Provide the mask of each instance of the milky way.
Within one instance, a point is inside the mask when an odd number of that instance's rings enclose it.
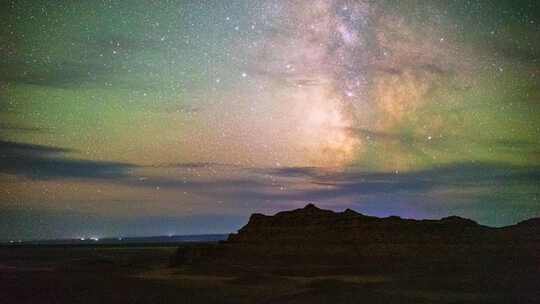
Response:
[[[330,1],[290,2],[284,1],[268,3],[259,8],[257,18],[250,27],[259,30],[263,35],[242,45],[247,50],[246,71],[242,73],[242,77],[249,77],[256,85],[255,92],[250,92],[248,96],[252,103],[270,107],[270,113],[246,113],[242,116],[264,115],[273,119],[264,123],[262,129],[278,129],[274,134],[255,129],[255,134],[246,141],[250,149],[257,151],[253,137],[269,136],[265,140],[265,146],[272,154],[273,161],[266,165],[277,163],[289,166],[315,166],[339,168],[361,160],[366,151],[367,139],[362,133],[385,133],[391,131],[405,119],[429,101],[426,97],[444,81],[459,84],[472,68],[458,56],[468,51],[465,47],[460,48],[444,40],[451,39],[433,29],[436,22],[427,29],[414,28],[395,12],[389,11],[369,1]],[[244,153],[240,153],[242,159],[250,158]],[[399,168],[405,164],[395,164]]]
[[[311,0],[301,1],[84,1],[19,1],[3,1],[0,22],[0,238],[227,232],[237,229],[251,212],[271,212],[312,203],[335,210],[350,208],[378,216],[437,217],[458,214],[491,225],[506,225],[540,214],[538,179],[540,168],[540,11],[538,1]]]

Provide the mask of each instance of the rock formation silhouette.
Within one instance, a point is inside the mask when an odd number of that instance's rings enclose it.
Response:
[[[422,220],[404,219],[395,216],[380,218],[361,214],[349,209],[341,212],[320,209],[311,203],[303,208],[280,212],[272,216],[253,214],[246,225],[219,244],[180,247],[174,260],[175,265],[190,265],[225,268],[229,267],[254,268],[292,272],[314,271],[333,272],[430,271],[446,271],[481,270],[492,267],[502,270],[526,270],[533,266],[540,270],[540,219],[531,219],[512,226],[497,228],[483,226],[469,219],[453,216],[435,220]]]

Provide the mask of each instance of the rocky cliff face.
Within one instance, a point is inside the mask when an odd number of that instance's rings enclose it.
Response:
[[[273,216],[267,216],[260,214],[253,214],[247,225],[240,229],[238,233],[230,235],[227,242],[245,244],[257,243],[261,244],[272,243],[278,244],[293,243],[337,243],[343,245],[350,243],[367,243],[380,242],[391,243],[429,241],[443,240],[447,242],[460,241],[466,241],[470,235],[484,232],[486,228],[473,221],[454,216],[436,220],[413,220],[396,217],[381,218],[366,216],[349,209],[339,213],[328,210],[322,210],[311,204],[301,209],[281,212]]]
[[[380,218],[360,214],[350,209],[340,212],[320,209],[310,204],[301,209],[280,212],[272,216],[253,214],[246,225],[226,240],[217,245],[184,247],[178,250],[176,264],[237,265],[252,265],[270,267],[294,268],[319,267],[368,270],[373,267],[395,269],[402,267],[431,267],[435,265],[452,268],[461,267],[489,267],[489,264],[518,258],[526,264],[538,265],[540,258],[540,231],[538,227],[539,219],[532,219],[513,226],[502,228],[491,228],[480,225],[471,220],[453,216],[437,220],[413,220],[396,217]]]

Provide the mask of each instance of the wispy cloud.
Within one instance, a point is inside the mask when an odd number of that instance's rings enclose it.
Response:
[[[68,158],[65,154],[72,151],[68,149],[62,148],[0,140],[0,173],[18,175],[38,180],[73,178],[92,179],[117,179],[127,177],[130,169],[134,168],[134,165],[124,163],[100,161],[84,160]]]

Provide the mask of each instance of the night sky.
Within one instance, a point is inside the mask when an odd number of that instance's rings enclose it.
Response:
[[[537,0],[447,1],[398,0],[212,1],[1,1],[0,16],[0,240],[75,237],[217,233],[231,232],[242,226],[252,212],[271,213],[312,203],[324,208],[339,210],[351,208],[368,215],[437,218],[457,214],[491,226],[509,225],[540,214],[540,4]]]

